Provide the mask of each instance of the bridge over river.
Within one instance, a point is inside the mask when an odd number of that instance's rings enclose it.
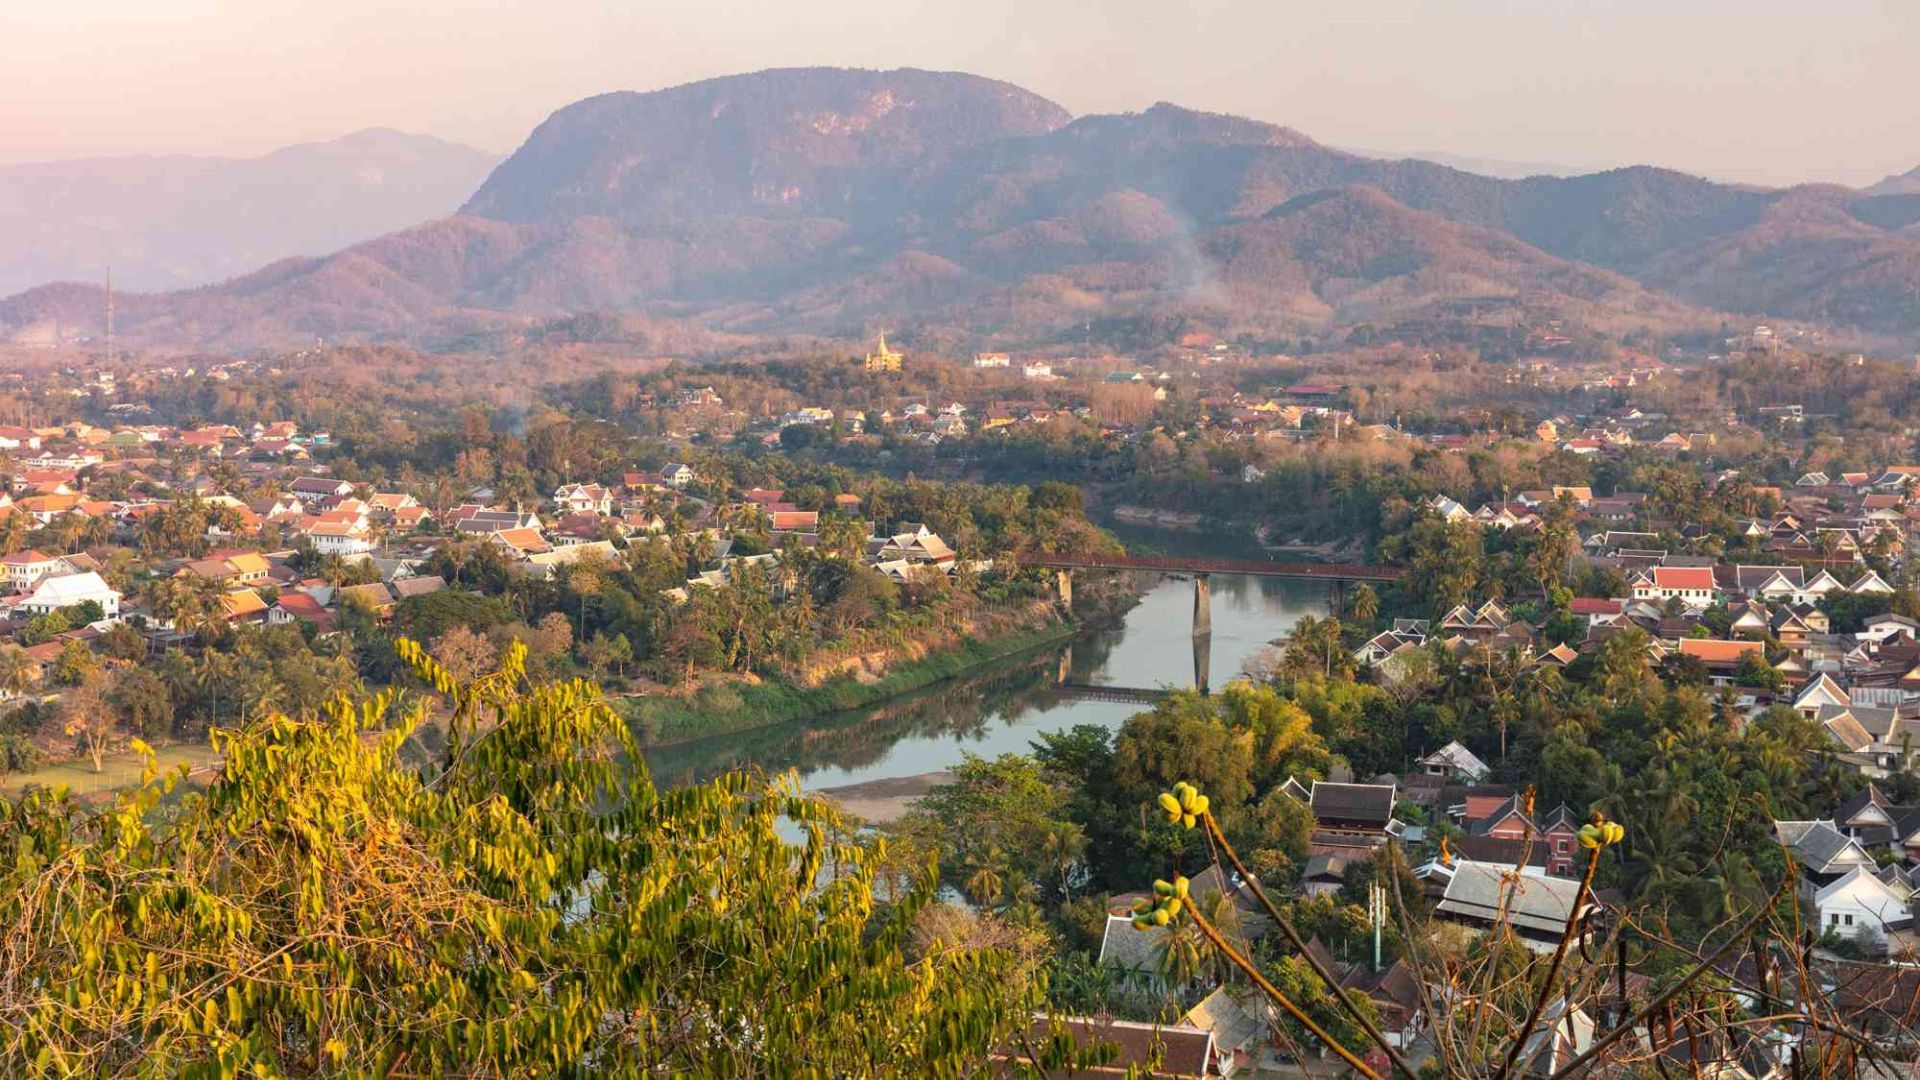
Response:
[[[1194,582],[1193,634],[1197,637],[1211,632],[1210,575],[1218,573],[1256,577],[1322,581],[1329,583],[1329,608],[1337,614],[1344,606],[1343,594],[1346,583],[1396,582],[1402,575],[1401,568],[1367,564],[1303,563],[1187,557],[1137,556],[1127,554],[1030,552],[1018,557],[1023,565],[1055,569],[1058,593],[1063,604],[1072,606],[1073,573],[1084,570],[1126,570],[1189,574]]]
[[[1400,568],[1366,564],[1306,563],[1195,557],[1140,556],[1108,553],[1028,552],[1019,558],[1024,565],[1054,569],[1060,601],[1071,608],[1074,572],[1094,570],[1139,571],[1190,575],[1194,586],[1192,627],[1194,684],[1203,694],[1209,690],[1212,622],[1211,574],[1327,582],[1329,611],[1339,613],[1344,606],[1343,590],[1347,583],[1396,582],[1402,575]],[[1162,690],[1107,685],[1095,686],[1070,683],[1064,664],[1055,690],[1063,694],[1098,700],[1150,702],[1165,694]]]

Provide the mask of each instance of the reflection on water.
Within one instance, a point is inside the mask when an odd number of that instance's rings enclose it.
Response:
[[[1138,687],[1186,687],[1194,683],[1195,649],[1191,631],[1193,583],[1187,578],[1146,576],[1142,600],[1117,626],[1007,660],[976,676],[950,681],[875,707],[804,723],[785,725],[651,750],[646,755],[658,781],[681,784],[735,766],[757,765],[770,770],[797,769],[810,789],[934,772],[958,764],[964,751],[986,756],[1025,751],[1038,734],[1090,723],[1114,729],[1142,707],[1136,704],[1070,699],[1051,690],[1065,660],[1071,682]],[[1287,631],[1301,615],[1324,615],[1327,609],[1326,584],[1217,574],[1211,578],[1212,634],[1207,644],[1212,685],[1229,682],[1246,660]]]

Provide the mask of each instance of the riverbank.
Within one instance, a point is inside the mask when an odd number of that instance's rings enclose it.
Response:
[[[623,699],[617,706],[639,733],[644,746],[661,747],[868,707],[966,673],[1000,659],[1072,637],[1082,631],[1080,622],[1065,620],[1047,626],[988,639],[966,638],[959,646],[900,665],[874,680],[840,677],[807,689],[774,682],[731,682],[706,686],[690,696],[675,698]]]
[[[845,813],[872,825],[891,825],[903,818],[920,799],[937,787],[952,782],[954,774],[946,769],[920,774],[882,779],[818,790],[812,793],[830,799]]]

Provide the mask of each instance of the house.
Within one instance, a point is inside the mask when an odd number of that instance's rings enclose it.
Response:
[[[1634,598],[1659,601],[1678,600],[1691,610],[1703,610],[1713,605],[1719,595],[1712,567],[1671,566],[1661,565],[1653,568],[1647,578],[1634,587]]]
[[[342,607],[349,603],[363,605],[376,614],[383,615],[395,605],[394,596],[386,584],[378,582],[364,584],[342,587],[336,591],[333,599],[335,608]]]
[[[318,520],[307,526],[303,533],[318,554],[325,555],[345,555],[371,552],[375,546],[370,528],[362,521]]]
[[[1574,905],[1579,891],[1579,881],[1543,875],[1511,874],[1511,866],[1460,860],[1454,864],[1442,898],[1435,907],[1433,915],[1486,931],[1502,923],[1510,927],[1522,945],[1536,952],[1551,952],[1560,942],[1570,919],[1575,915]]]
[[[490,539],[513,557],[522,558],[552,551],[553,547],[539,530],[534,528],[509,528],[490,533]]]
[[[660,471],[660,481],[672,489],[683,489],[693,483],[695,476],[694,472],[689,466],[679,463],[670,463]]]
[[[1357,991],[1366,995],[1374,1003],[1380,1032],[1388,1042],[1398,1049],[1408,1049],[1424,1030],[1426,1018],[1423,993],[1414,970],[1404,959],[1397,959],[1383,971],[1375,972],[1365,965],[1355,965],[1340,976],[1341,990],[1350,992]]]
[[[1822,672],[1809,681],[1794,700],[1793,708],[1809,718],[1816,718],[1821,707],[1833,705],[1849,706],[1853,703],[1848,693],[1826,673]]]
[[[1733,590],[1749,597],[1772,601],[1789,599],[1801,595],[1805,585],[1803,568],[1798,566],[1759,566],[1737,565],[1733,568]]]
[[[1133,926],[1131,906],[1138,894],[1121,894],[1110,898],[1107,921],[1103,932],[1098,962],[1149,980],[1158,980],[1157,959],[1162,942],[1169,931],[1164,927],[1151,927],[1143,931]],[[1189,879],[1189,896],[1197,903],[1211,903],[1215,894],[1224,894],[1235,910],[1241,934],[1251,941],[1263,937],[1272,927],[1250,886],[1232,877],[1216,862]]]
[[[1379,665],[1384,663],[1401,648],[1410,646],[1417,647],[1417,643],[1390,631],[1383,631],[1358,647],[1353,654],[1357,663],[1365,665]]]
[[[1815,601],[1833,592],[1844,591],[1845,587],[1828,571],[1823,569],[1805,584],[1796,598],[1809,601]]]
[[[1223,1075],[1216,1052],[1214,1032],[1194,1026],[1164,1027],[1156,1024],[1112,1019],[1050,1017],[1036,1014],[1023,1038],[994,1055],[1009,1065],[990,1075],[1013,1075],[1016,1063],[1027,1061],[1025,1047],[1042,1047],[1059,1035],[1071,1038],[1078,1047],[1114,1046],[1114,1057],[1106,1063],[1069,1074],[1077,1080],[1111,1080],[1147,1074],[1199,1078]]]
[[[352,493],[353,486],[346,481],[326,477],[306,476],[295,479],[289,487],[289,492],[304,502],[310,503],[329,498],[345,497]]]
[[[618,552],[609,541],[599,540],[564,545],[545,551],[528,551],[523,557],[530,575],[539,578],[549,577],[558,568],[576,563],[591,556],[601,559],[603,564],[610,565],[618,562],[619,556]],[[775,588],[776,595],[782,595],[780,588]]]
[[[1326,854],[1315,854],[1309,858],[1303,869],[1301,886],[1303,893],[1309,896],[1337,894],[1344,887],[1346,870],[1350,864],[1348,859],[1340,855]]]
[[[1255,1067],[1272,1028],[1277,1022],[1274,1006],[1258,991],[1245,987],[1223,987],[1216,988],[1185,1014],[1176,1026],[1176,1030],[1190,1029],[1209,1033],[1213,1037],[1215,1073],[1224,1077],[1236,1076]]]
[[[1317,823],[1311,838],[1312,852],[1364,857],[1373,848],[1386,842],[1399,829],[1393,815],[1398,785],[1392,783],[1376,784],[1339,783],[1315,780],[1309,789],[1308,802]]]
[[[118,617],[122,595],[108,585],[96,571],[90,571],[47,577],[40,580],[29,595],[16,606],[16,612],[30,616],[41,615],[90,601],[98,604],[107,619]]]
[[[460,533],[485,536],[512,529],[540,529],[542,524],[538,516],[532,513],[479,506],[466,505],[456,508],[451,515],[454,530]]]
[[[1920,641],[1920,620],[1897,614],[1887,614],[1866,619],[1862,629],[1855,635],[1858,639],[1878,644],[1893,638],[1903,636],[1910,641]]]
[[[1543,866],[1550,873],[1564,876],[1573,873],[1579,822],[1564,802],[1536,823],[1527,811],[1522,796],[1515,794],[1491,811],[1468,821],[1469,840],[1482,838],[1520,845],[1520,855],[1526,857],[1528,862]],[[1541,855],[1534,858],[1534,847]]]
[[[331,633],[333,626],[333,615],[316,599],[307,593],[294,591],[280,594],[273,608],[265,615],[268,625],[282,625],[300,622],[313,625],[320,634]]]
[[[785,508],[783,509],[769,509],[768,516],[771,530],[775,532],[810,532],[818,530],[819,520],[818,512]]]
[[[554,491],[553,500],[565,513],[607,515],[612,513],[615,504],[612,490],[597,484],[570,483],[562,485]]]
[[[1730,616],[1729,633],[1736,636],[1759,635],[1763,636],[1771,631],[1772,616],[1766,607],[1757,601],[1750,600],[1743,603],[1731,606],[1729,612]]]
[[[1770,625],[1771,632],[1784,648],[1797,650],[1805,648],[1814,629],[1801,615],[1791,608],[1784,608],[1773,615]]]
[[[939,536],[928,531],[923,527],[899,533],[887,538],[868,540],[869,559],[876,562],[899,560],[919,564],[931,564],[945,569],[957,561],[957,555]]]
[[[1479,783],[1490,771],[1490,767],[1456,740],[1420,759],[1419,763],[1429,774],[1446,776],[1452,779],[1470,784]]]
[[[1775,821],[1774,826],[1775,839],[1793,855],[1809,881],[1821,886],[1836,880],[1859,868],[1876,869],[1875,861],[1859,843],[1842,833],[1829,821]]]
[[[33,549],[27,549],[0,558],[0,573],[4,573],[4,582],[10,592],[27,592],[43,578],[68,572],[68,565],[62,557],[45,555]]]
[[[1676,650],[1679,655],[1693,657],[1701,661],[1716,685],[1725,685],[1732,682],[1741,664],[1751,655],[1765,661],[1765,647],[1763,642],[1752,640],[1729,641],[1686,637],[1680,639]]]
[[[1816,888],[1809,883],[1802,891],[1810,893],[1817,926],[1822,933],[1857,941],[1871,948],[1884,948],[1889,931],[1911,929],[1914,920],[1906,899],[1878,877],[1872,865],[1856,866],[1832,882]]]
[[[1849,586],[1847,591],[1856,595],[1891,595],[1895,590],[1875,572],[1870,570]]]
[[[1624,601],[1620,599],[1576,597],[1569,601],[1568,610],[1569,614],[1577,618],[1583,618],[1590,627],[1616,624],[1624,612]]]
[[[1456,636],[1474,640],[1490,638],[1506,629],[1513,621],[1507,611],[1496,602],[1489,600],[1476,609],[1464,604],[1458,605],[1442,616],[1441,629],[1444,636]]]
[[[444,590],[447,586],[445,579],[437,575],[425,575],[397,578],[389,583],[389,587],[398,601],[413,597],[433,594]]]
[[[223,593],[219,599],[223,616],[228,623],[266,621],[270,608],[258,593],[250,588],[237,588]]]

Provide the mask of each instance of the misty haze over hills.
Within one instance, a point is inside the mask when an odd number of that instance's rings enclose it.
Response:
[[[260,157],[131,156],[0,166],[0,294],[58,281],[100,282],[110,264],[119,287],[136,290],[179,289],[218,282],[292,255],[320,255],[443,215],[474,192],[500,156],[430,137],[372,128],[327,141],[289,146]]]
[[[317,335],[402,340],[433,346],[582,311],[643,312],[729,333],[860,336],[882,326],[948,346],[1072,341],[1090,321],[1138,340],[1182,328],[1265,335],[1317,333],[1526,307],[1609,332],[1710,330],[1731,314],[1808,320],[1895,338],[1920,338],[1920,199],[1894,179],[1865,192],[1821,185],[1779,190],[1722,184],[1646,166],[1573,177],[1494,178],[1415,159],[1384,161],[1326,147],[1290,128],[1160,104],[1136,114],[1079,116],[1011,84],[959,73],[791,69],[720,78],[655,92],[604,94],[558,110],[480,184],[458,212],[321,257],[289,258],[212,289],[121,298],[121,327],[131,341],[232,348],[302,344]],[[97,288],[40,287],[0,302],[0,326],[16,337],[97,325],[101,303]],[[423,193],[411,221],[446,213],[466,192],[427,209]]]

